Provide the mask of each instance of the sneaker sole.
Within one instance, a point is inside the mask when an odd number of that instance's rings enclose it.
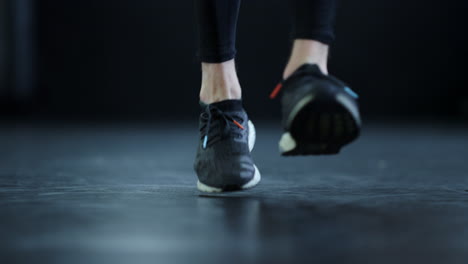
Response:
[[[203,192],[214,193],[218,193],[228,191],[242,190],[249,189],[254,187],[259,183],[261,179],[261,174],[255,164],[254,167],[255,171],[254,173],[254,177],[248,182],[241,186],[230,186],[229,188],[225,188],[213,187],[205,184],[199,181],[197,183],[197,189]],[[249,146],[249,150],[252,151],[254,147],[256,138],[256,131],[254,125],[249,119],[248,123],[249,129],[248,142]]]
[[[324,96],[319,96],[312,94],[298,102],[291,112],[287,123],[288,131],[283,134],[279,142],[279,147],[281,155],[285,156],[302,155],[316,155],[337,154],[343,146],[353,141],[359,136],[361,123],[358,109],[348,97],[340,94],[334,97]]]

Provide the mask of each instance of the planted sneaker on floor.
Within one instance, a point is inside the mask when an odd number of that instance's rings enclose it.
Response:
[[[254,163],[250,153],[254,146],[255,140],[255,129],[243,108],[241,100],[227,100],[207,105],[202,105],[202,112],[200,116],[200,135],[199,144],[195,160],[194,168],[198,176],[198,181],[197,186],[200,191],[209,192],[215,192],[232,191],[246,189],[253,187],[258,184],[261,178],[258,170]]]

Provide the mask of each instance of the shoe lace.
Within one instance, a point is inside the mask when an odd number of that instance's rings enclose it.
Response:
[[[238,129],[244,130],[245,128],[241,124],[241,123],[236,120],[230,115],[224,112],[216,106],[210,105],[206,105],[205,111],[202,115],[202,118],[206,120],[206,125],[200,129],[204,130],[203,143],[203,149],[206,149],[208,141],[209,134],[212,127],[212,120],[214,116],[219,117],[223,121],[225,125],[223,126],[222,135],[226,135],[230,133],[232,128],[231,123],[233,123],[236,127]]]
[[[270,94],[270,99],[274,99],[277,96],[281,89],[283,85],[283,81],[279,82],[281,83],[278,83]]]

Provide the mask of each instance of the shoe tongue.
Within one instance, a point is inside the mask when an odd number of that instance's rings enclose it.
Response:
[[[318,65],[317,64],[313,64],[308,63],[304,64],[297,69],[297,71],[307,71],[316,73],[320,73],[321,74],[322,72]]]
[[[224,112],[241,111],[243,110],[242,101],[243,100],[223,100],[225,101],[216,102],[209,105],[211,105],[216,107],[222,111]],[[208,105],[201,103],[199,104],[203,107],[205,107]]]

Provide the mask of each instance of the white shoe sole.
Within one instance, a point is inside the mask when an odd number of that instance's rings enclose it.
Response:
[[[254,175],[254,177],[248,182],[242,186],[241,185],[240,190],[242,190],[249,189],[254,187],[259,183],[261,179],[261,175],[257,167],[254,165],[255,170]],[[248,140],[249,150],[252,151],[254,147],[256,138],[256,131],[254,125],[249,119],[248,124],[249,131]],[[205,184],[199,181],[197,183],[197,189],[203,192],[214,193],[219,193],[224,191],[222,188],[212,187]]]

